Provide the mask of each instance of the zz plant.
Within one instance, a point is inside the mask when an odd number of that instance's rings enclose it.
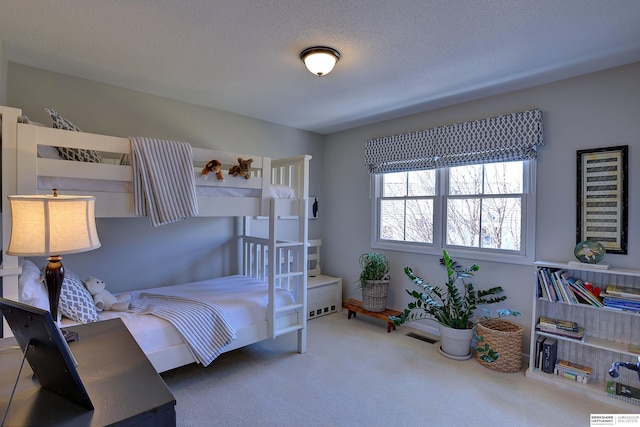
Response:
[[[413,299],[401,315],[392,319],[397,326],[409,322],[421,319],[429,319],[434,320],[444,326],[456,329],[470,329],[474,328],[473,317],[478,305],[498,303],[505,300],[506,296],[500,295],[504,290],[499,286],[484,290],[476,290],[471,282],[464,280],[473,277],[473,273],[479,270],[479,266],[475,264],[466,268],[459,265],[456,261],[452,260],[447,251],[443,249],[443,256],[440,261],[441,265],[445,266],[447,273],[447,280],[444,287],[431,284],[413,273],[411,267],[405,267],[404,272],[420,290],[405,290]]]

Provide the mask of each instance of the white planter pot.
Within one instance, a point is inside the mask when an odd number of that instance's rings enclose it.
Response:
[[[440,353],[446,357],[457,360],[465,360],[471,358],[471,343],[474,334],[473,329],[454,329],[439,324],[440,339],[441,341]]]

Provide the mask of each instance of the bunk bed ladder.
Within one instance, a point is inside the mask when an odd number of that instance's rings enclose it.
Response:
[[[267,265],[269,281],[270,305],[268,312],[269,333],[272,338],[285,334],[298,331],[298,352],[303,354],[306,350],[306,321],[307,299],[307,252],[305,243],[308,239],[308,226],[307,199],[296,199],[298,206],[298,238],[294,241],[278,240],[279,204],[291,202],[290,200],[271,199],[270,211],[268,259]],[[295,299],[294,303],[280,307],[271,307],[272,302],[275,301],[276,288],[282,288],[287,289],[293,293]],[[296,312],[296,321],[292,324],[278,325],[278,314],[286,314]]]

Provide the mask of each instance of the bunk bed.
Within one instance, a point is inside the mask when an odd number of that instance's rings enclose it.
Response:
[[[306,352],[306,302],[308,219],[307,204],[310,155],[305,155],[276,160],[261,156],[240,154],[192,147],[193,174],[196,178],[197,216],[202,217],[241,217],[245,226],[238,236],[239,273],[229,278],[216,278],[211,281],[223,281],[223,287],[234,288],[230,280],[250,281],[252,287],[263,285],[261,301],[258,315],[254,314],[235,329],[235,339],[220,351],[225,352],[263,340],[289,333],[297,333],[297,352]],[[96,197],[95,208],[96,218],[123,218],[136,216],[134,197],[134,168],[120,161],[131,154],[132,144],[129,138],[124,138],[58,129],[22,123],[22,110],[9,107],[0,107],[2,154],[2,228],[3,249],[8,246],[11,227],[7,196],[15,194],[51,194],[52,185],[65,194],[91,195]],[[120,316],[159,372],[199,361],[192,348],[170,322],[153,316],[130,313],[102,312],[100,320]],[[22,259],[8,255],[2,250],[2,297],[19,301],[19,280],[22,269]],[[221,182],[212,176],[205,180],[200,177],[202,168],[212,159],[217,159],[225,171],[237,164],[238,158],[252,158],[250,179],[230,177]],[[106,161],[95,163],[64,160],[50,154],[54,147],[100,152]],[[197,293],[211,284],[209,280],[201,283],[178,285],[134,292],[150,295],[168,293],[181,298],[197,285]],[[279,218],[297,217],[297,239],[279,240]],[[266,217],[270,220],[268,238],[251,236],[247,218]],[[11,336],[11,331],[4,322],[2,336]],[[152,330],[163,336],[154,341]]]

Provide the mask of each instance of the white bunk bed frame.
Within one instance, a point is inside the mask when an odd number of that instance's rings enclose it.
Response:
[[[193,147],[194,171],[198,185],[253,189],[252,197],[198,196],[198,215],[206,217],[244,217],[245,226],[239,238],[240,273],[269,283],[269,301],[266,321],[236,331],[237,337],[224,351],[228,351],[283,334],[297,332],[299,354],[306,352],[307,269],[308,213],[307,208],[310,155],[305,155],[276,160],[266,157],[203,149]],[[7,196],[17,194],[51,194],[51,189],[38,189],[38,176],[99,180],[132,181],[132,166],[76,162],[56,159],[38,158],[37,145],[59,146],[94,150],[113,154],[117,157],[131,152],[129,139],[43,127],[18,122],[23,113],[20,109],[0,106],[2,145],[2,247],[7,249],[11,227],[10,208]],[[96,217],[135,217],[133,195],[129,192],[113,192],[71,191],[63,190],[64,194],[92,195],[96,197]],[[253,159],[251,179],[228,178],[221,182],[211,175],[208,180],[199,179],[201,169],[210,159],[218,159],[225,166],[236,164],[238,157]],[[160,372],[194,362],[192,353],[185,343],[147,354],[157,371]],[[2,297],[18,301],[18,280],[21,269],[20,258],[7,255],[3,249],[0,273],[2,280]],[[278,240],[278,217],[298,217],[298,237],[295,242]],[[269,238],[248,237],[247,217],[264,216],[269,217]],[[273,303],[277,287],[291,290],[295,297],[295,304],[284,307],[275,307]],[[294,188],[296,199],[277,199],[270,196],[271,184],[284,185]],[[12,336],[7,324],[3,321],[3,337]]]

